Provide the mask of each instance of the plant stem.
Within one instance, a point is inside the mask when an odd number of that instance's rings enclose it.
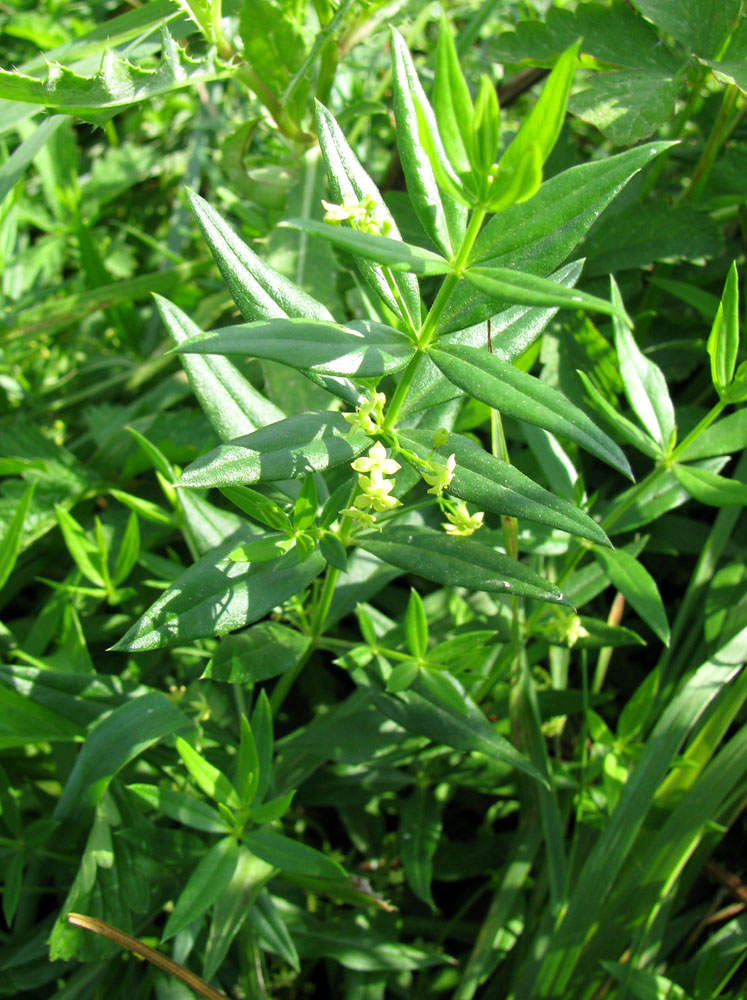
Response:
[[[411,360],[403,373],[394,395],[387,410],[386,416],[381,428],[382,432],[391,432],[396,422],[410,386],[424,354],[419,350]]]
[[[729,120],[740,89],[734,84],[730,84],[724,93],[720,109],[710,134],[688,186],[681,198],[683,202],[698,201],[706,184],[717,155],[729,132]]]

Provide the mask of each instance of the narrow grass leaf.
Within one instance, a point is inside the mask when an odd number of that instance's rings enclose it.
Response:
[[[623,595],[633,608],[665,645],[669,644],[670,632],[665,608],[655,581],[646,569],[632,556],[620,549],[610,550],[595,549],[594,554],[612,583]]]
[[[624,454],[611,438],[599,429],[596,423],[581,410],[549,385],[503,361],[494,355],[473,347],[454,345],[431,349],[429,354],[447,378],[472,396],[508,415],[569,439],[631,479],[632,473]]]
[[[33,483],[26,488],[19,501],[5,533],[0,543],[0,590],[9,577],[17,560],[23,538],[24,526],[34,493],[34,485]]]

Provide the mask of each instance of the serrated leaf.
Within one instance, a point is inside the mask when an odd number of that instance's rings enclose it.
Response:
[[[622,303],[610,303],[605,300],[530,273],[497,267],[470,267],[464,274],[465,279],[490,298],[502,303],[508,302],[534,306],[545,306],[587,310],[621,318],[624,323],[631,323]]]
[[[646,66],[593,74],[586,85],[573,95],[569,103],[569,110],[600,130],[609,141],[618,146],[631,145],[649,137],[661,125],[670,119],[674,112],[676,100],[685,80],[684,75],[666,67]]]
[[[200,60],[191,59],[164,27],[162,31],[162,50],[161,61],[155,70],[144,69],[123,59],[112,49],[105,50],[99,71],[91,76],[84,76],[58,63],[49,64],[46,80],[0,69],[0,99],[28,103],[78,116],[94,124],[103,124],[119,110],[198,83],[205,83],[233,75],[235,71],[230,66],[216,66],[212,53]]]
[[[390,239],[402,239],[399,230],[376,185],[361,165],[331,113],[322,104],[316,102],[316,119],[320,146],[327,170],[333,198],[341,205],[346,199],[354,203],[369,197],[376,203],[381,221],[388,224]],[[394,280],[401,296],[407,316],[403,315],[401,305],[394,296],[381,266],[356,255],[356,264],[363,277],[394,313],[410,323],[415,330],[419,329],[421,314],[419,285],[415,277],[406,273],[395,273]]]
[[[234,837],[225,837],[210,848],[194,869],[180,895],[168,920],[161,939],[162,943],[170,939],[203,915],[220,896],[230,883],[238,862],[238,845]]]
[[[493,354],[467,346],[443,346],[429,350],[429,354],[444,374],[453,382],[472,396],[508,415],[569,439],[631,479],[632,475],[628,462],[621,450],[586,414],[549,385],[521,371]]]
[[[454,476],[446,493],[475,504],[483,510],[502,515],[508,515],[544,524],[604,544],[609,542],[602,528],[589,516],[567,501],[549,492],[523,474],[514,466],[490,455],[479,445],[460,435],[450,434],[446,442],[436,450],[436,454],[445,461],[452,452],[456,457]],[[400,442],[424,459],[433,449],[432,434],[427,431],[398,431]]]
[[[631,606],[661,640],[664,644],[668,646],[670,632],[665,608],[656,583],[651,575],[637,560],[622,549],[612,550],[595,549],[594,554],[612,583],[623,595]]]
[[[451,265],[441,256],[421,247],[383,236],[359,231],[351,228],[303,219],[289,219],[281,224],[323,238],[338,248],[363,258],[386,266],[396,272],[407,272],[423,276],[445,274],[451,270]]]
[[[747,484],[721,476],[707,469],[675,463],[672,468],[677,479],[690,495],[701,503],[711,506],[719,507],[738,506],[747,506]]]
[[[367,320],[351,321],[347,326],[309,319],[277,319],[270,322],[258,322],[222,328],[181,344],[177,349],[178,353],[216,354],[263,358],[313,373],[352,376],[359,379],[384,376],[404,368],[414,354],[413,342],[402,333],[383,324]]]
[[[541,578],[522,564],[488,546],[467,538],[456,538],[422,527],[389,524],[381,538],[359,537],[355,539],[360,547],[392,565],[443,585],[467,587],[474,590],[516,595],[559,604],[568,603],[557,587]]]
[[[370,438],[358,429],[354,429],[338,414],[327,411],[313,413],[304,413],[270,425],[244,437],[219,446],[188,466],[179,481],[180,486],[198,487],[205,486],[230,486],[295,479],[351,461],[370,445]]]
[[[303,590],[324,568],[324,560],[317,551],[301,564],[294,550],[275,562],[250,565],[229,560],[230,552],[236,548],[238,539],[233,539],[215,548],[182,574],[112,648],[118,650],[133,650],[155,649],[174,644],[222,634],[252,623],[263,617],[275,607]]]

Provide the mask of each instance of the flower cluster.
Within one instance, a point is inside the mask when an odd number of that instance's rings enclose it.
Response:
[[[373,391],[356,409],[355,413],[342,413],[343,418],[353,426],[353,430],[358,427],[368,434],[374,434],[379,432],[384,419],[383,408],[386,402],[385,393]]]
[[[371,194],[367,194],[361,201],[355,202],[348,196],[344,197],[342,205],[334,204],[322,201],[325,211],[324,222],[337,225],[347,222],[356,230],[370,234],[387,236],[392,228],[392,221],[384,217],[381,210],[381,206]]]
[[[447,534],[454,536],[468,536],[472,534],[482,526],[484,515],[482,511],[470,515],[465,503],[461,502],[450,512],[445,510],[445,514],[448,523],[445,522],[441,524]]]
[[[384,512],[399,506],[401,501],[390,495],[394,485],[394,481],[385,477],[393,475],[402,467],[393,459],[388,457],[384,445],[378,440],[368,451],[368,457],[361,457],[352,462],[352,467],[358,474],[358,485],[360,492],[356,498],[352,507],[346,508],[341,512],[370,527],[377,527],[375,515],[370,513],[370,509],[379,512]]]
[[[448,488],[454,476],[456,464],[455,454],[451,454],[448,458],[445,464],[437,461],[431,458],[428,462],[430,468],[430,472],[421,472],[422,477],[430,487],[427,492],[437,497],[441,496],[444,489]]]

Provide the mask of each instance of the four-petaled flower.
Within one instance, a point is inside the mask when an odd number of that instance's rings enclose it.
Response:
[[[456,464],[455,454],[451,454],[447,460],[446,464],[431,459],[429,462],[431,472],[421,472],[422,478],[432,487],[426,492],[436,496],[440,496],[444,490],[449,486],[453,478]]]
[[[387,457],[386,449],[381,441],[377,441],[368,451],[368,457],[358,457],[352,464],[352,468],[359,473],[371,473],[378,472],[382,476],[393,475],[401,468],[400,464],[393,459]]]
[[[482,526],[484,515],[482,511],[470,515],[465,503],[459,502],[453,512],[445,511],[449,523],[441,523],[447,533],[453,536],[468,536],[472,534]]]
[[[383,419],[383,408],[386,402],[386,395],[382,392],[372,391],[370,397],[366,397],[353,413],[342,413],[343,418],[354,427],[360,427],[366,434],[375,434],[380,430]]]
[[[344,197],[342,205],[321,201],[325,209],[324,222],[337,225],[347,222],[354,228],[359,231],[375,235],[388,235],[392,228],[392,221],[382,215],[382,207],[371,194],[367,194],[357,203],[349,194]]]
[[[390,495],[395,482],[385,477],[396,473],[402,466],[394,459],[387,457],[386,447],[378,440],[369,450],[367,457],[360,457],[352,462],[352,467],[358,474],[358,485],[360,492],[354,501],[354,509],[367,510],[372,507],[376,511],[381,512],[390,510],[400,505],[400,500]]]

